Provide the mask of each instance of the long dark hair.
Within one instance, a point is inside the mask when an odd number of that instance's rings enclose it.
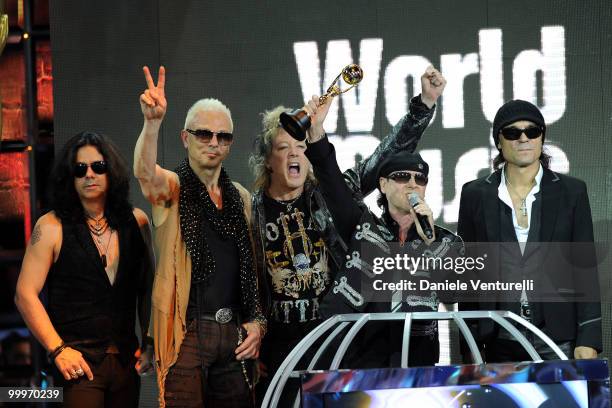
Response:
[[[129,172],[127,164],[119,152],[118,148],[110,139],[99,133],[85,131],[76,135],[67,141],[56,158],[54,167],[51,175],[50,190],[51,208],[62,222],[75,223],[82,222],[85,216],[81,202],[74,186],[74,167],[78,150],[82,147],[87,145],[94,146],[104,158],[107,164],[108,189],[106,194],[105,215],[110,226],[115,229],[131,216],[133,207],[129,201]]]
[[[388,201],[386,195],[379,191],[379,195],[376,202],[378,206],[382,209],[383,209],[383,212],[388,212]]]

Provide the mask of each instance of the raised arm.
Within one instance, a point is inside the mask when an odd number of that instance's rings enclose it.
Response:
[[[363,212],[363,208],[359,206],[348,186],[344,181],[343,176],[338,166],[334,147],[326,137],[323,127],[323,123],[332,101],[328,100],[323,106],[317,106],[318,97],[314,95],[304,108],[311,118],[312,125],[308,132],[308,147],[305,153],[313,167],[314,174],[318,182],[318,186],[332,215],[337,230],[344,241],[348,242]]]
[[[411,99],[408,113],[396,124],[392,130],[380,143],[373,154],[345,172],[344,177],[351,190],[359,197],[364,197],[378,187],[377,173],[379,164],[391,154],[400,151],[414,152],[421,137],[433,116],[436,101],[441,95],[446,85],[446,81],[440,72],[436,70],[433,66],[429,66],[421,77],[422,93]]]
[[[154,82],[148,67],[143,67],[147,88],[140,96],[140,104],[144,119],[143,127],[136,144],[134,154],[134,173],[139,182],[144,196],[154,205],[161,205],[170,198],[171,190],[172,172],[164,169],[157,164],[157,144],[160,127],[166,112],[167,106],[165,95],[165,69],[162,65],[159,70],[159,76],[157,86]]]
[[[35,226],[28,246],[27,246],[16,288],[15,303],[25,323],[36,338],[49,353],[59,349],[63,346],[63,341],[53,325],[45,308],[40,300],[39,295],[46,281],[50,268],[58,254],[62,238],[61,233],[62,229],[59,220],[50,212],[39,219]],[[54,362],[66,380],[72,380],[71,374],[82,369],[91,381],[94,377],[88,365],[83,358],[80,352],[69,347],[65,347],[55,357]]]

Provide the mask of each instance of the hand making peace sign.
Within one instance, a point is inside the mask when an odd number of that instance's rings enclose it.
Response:
[[[159,69],[157,86],[154,82],[148,67],[144,65],[143,70],[148,88],[140,95],[141,110],[146,120],[162,120],[166,112],[167,106],[167,102],[165,96],[165,69],[162,65]]]

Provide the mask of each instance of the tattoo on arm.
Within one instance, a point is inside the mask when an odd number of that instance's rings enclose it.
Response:
[[[33,231],[31,236],[30,245],[33,246],[40,240],[42,234],[41,230],[40,225],[36,225]]]

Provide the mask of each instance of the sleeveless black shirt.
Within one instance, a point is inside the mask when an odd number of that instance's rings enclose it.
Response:
[[[47,279],[48,299],[48,312],[52,323],[64,342],[82,353],[86,359],[99,362],[103,359],[108,346],[112,344],[118,348],[122,359],[130,359],[138,346],[138,341],[135,331],[136,305],[138,296],[144,294],[146,255],[145,245],[136,220],[132,215],[117,231],[119,240],[119,260],[115,283],[111,285],[92,237],[85,222],[77,224],[62,224],[63,239],[58,260],[52,265]]]

